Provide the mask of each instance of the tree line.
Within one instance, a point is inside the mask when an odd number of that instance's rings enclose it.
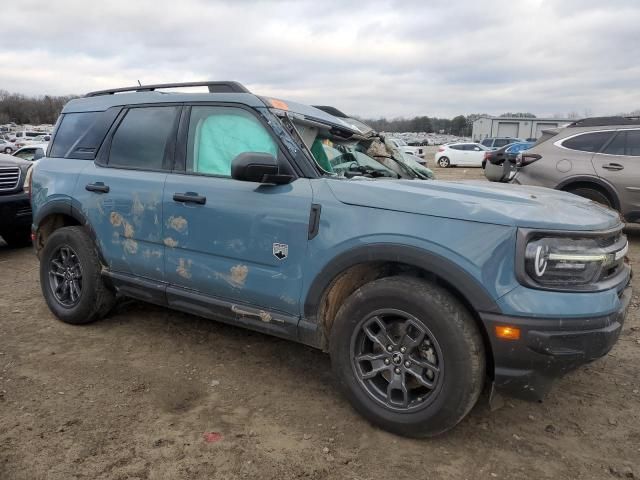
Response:
[[[373,119],[361,119],[364,123],[369,125],[377,131],[392,132],[413,132],[442,133],[460,136],[471,136],[473,123],[478,118],[487,114],[474,113],[476,114],[460,115],[456,116],[450,119],[424,116],[417,116],[413,118],[397,118],[390,120],[385,118]],[[521,112],[513,113],[509,112],[499,115],[503,117],[536,118],[536,116],[528,112]]]
[[[29,124],[33,125],[46,124],[54,124],[64,105],[75,96],[52,96],[48,95],[40,96],[28,96],[0,90],[0,124],[6,124],[12,122],[19,124]]]

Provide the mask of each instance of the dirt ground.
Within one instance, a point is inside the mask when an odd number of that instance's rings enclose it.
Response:
[[[37,261],[30,248],[11,249],[0,243],[0,479],[232,479],[239,478],[280,479],[406,479],[509,479],[640,478],[640,302],[636,294],[620,340],[609,355],[559,380],[543,404],[507,399],[504,408],[490,413],[485,394],[468,417],[454,430],[436,439],[418,441],[397,437],[372,427],[352,410],[333,384],[328,355],[303,346],[199,318],[135,302],[123,303],[109,318],[87,326],[70,326],[57,321],[47,309],[40,292]],[[632,262],[640,272],[640,225],[627,228]],[[438,178],[481,178],[480,169],[434,169]],[[636,275],[635,288],[640,294],[640,279]]]

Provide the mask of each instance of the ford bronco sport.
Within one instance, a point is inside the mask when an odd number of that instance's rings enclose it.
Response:
[[[107,315],[117,296],[127,296],[301,342],[329,352],[335,376],[353,406],[370,421],[392,432],[409,436],[433,436],[454,427],[474,406],[484,386],[538,399],[549,389],[550,379],[607,353],[618,338],[630,298],[630,268],[626,260],[627,242],[618,213],[586,199],[545,188],[396,179],[365,154],[371,147],[355,126],[314,107],[256,96],[236,82],[208,82],[209,93],[165,93],[162,87],[185,87],[193,84],[152,85],[96,92],[68,102],[59,118],[49,152],[32,170],[33,242],[39,258],[42,293],[51,311],[62,321],[80,325]]]

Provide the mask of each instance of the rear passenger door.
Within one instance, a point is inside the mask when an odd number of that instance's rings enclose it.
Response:
[[[180,106],[138,106],[123,109],[102,146],[95,162],[91,162],[81,171],[76,186],[75,197],[96,234],[98,243],[111,271],[136,277],[161,281],[164,277],[164,247],[162,241],[162,195],[167,173],[172,164]]]
[[[601,152],[594,154],[592,161],[597,174],[614,186],[619,196],[623,214],[630,220],[629,213],[640,218],[640,129],[619,130],[615,135],[604,147]]]
[[[279,312],[298,316],[303,266],[306,253],[312,194],[309,179],[299,178],[286,185],[268,185],[231,179],[231,162],[239,153],[258,152],[273,154],[279,160],[281,172],[289,171],[290,166],[278,140],[252,110],[233,106],[196,105],[186,108],[181,123],[175,171],[168,176],[163,199],[166,254],[166,281],[170,283],[167,293],[169,303],[179,307],[185,296],[192,292],[206,295],[210,302],[222,301],[263,308],[267,313]]]

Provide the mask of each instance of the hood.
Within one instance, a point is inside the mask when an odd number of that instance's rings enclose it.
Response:
[[[21,158],[5,154],[0,154],[0,166],[4,167],[13,166],[23,167],[32,164],[32,162],[25,160],[21,159]]]
[[[471,181],[453,182],[446,181],[398,180],[332,179],[327,181],[337,199],[346,204],[478,222],[519,227],[558,230],[574,230],[578,231],[601,230],[617,227],[621,221],[618,213],[586,199],[568,193],[545,188]]]

